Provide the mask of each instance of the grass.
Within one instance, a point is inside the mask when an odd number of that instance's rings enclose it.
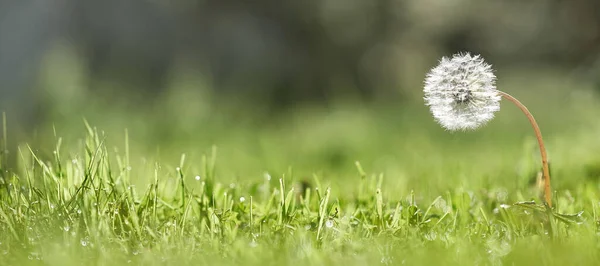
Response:
[[[329,265],[566,265],[596,265],[600,258],[599,173],[600,126],[596,116],[600,109],[593,97],[574,99],[554,90],[547,90],[543,101],[526,93],[516,93],[536,116],[544,134],[551,161],[555,206],[551,212],[541,205],[540,191],[529,183],[540,168],[536,144],[529,125],[516,108],[505,104],[494,121],[477,132],[451,134],[440,129],[421,104],[377,107],[352,104],[328,108],[303,108],[271,119],[239,120],[244,110],[219,109],[213,106],[195,109],[181,100],[170,99],[177,108],[167,106],[164,112],[133,111],[118,107],[93,109],[82,112],[89,124],[65,111],[49,118],[56,122],[39,131],[37,144],[19,146],[17,167],[8,168],[3,152],[0,185],[0,257],[3,265],[111,265],[134,264],[150,265],[289,264]],[[528,86],[524,80],[506,78],[506,91],[516,91],[515,86]],[[563,83],[548,82],[544,87],[558,86]],[[112,119],[104,121],[99,113]]]
[[[275,177],[265,172],[264,180],[226,184],[219,182],[215,169],[217,149],[200,160],[200,169],[192,174],[190,164],[185,155],[181,156],[179,165],[173,169],[154,162],[136,173],[151,180],[146,187],[133,186],[129,150],[126,146],[124,153],[110,152],[103,135],[93,128],[86,126],[87,136],[75,156],[64,157],[60,139],[51,158],[43,160],[30,149],[21,147],[21,174],[3,170],[0,197],[1,230],[0,245],[4,263],[12,265],[37,264],[151,264],[296,264],[409,264],[537,264],[560,265],[567,263],[594,264],[599,258],[598,248],[597,185],[589,183],[576,187],[576,195],[566,190],[556,194],[556,214],[550,214],[542,207],[529,202],[518,203],[515,199],[524,199],[526,192],[509,193],[502,189],[465,190],[460,187],[441,193],[432,200],[425,200],[416,193],[399,194],[385,186],[384,175],[367,173],[357,161],[350,186],[342,186],[346,191],[336,191],[323,183],[328,178],[315,175],[308,179],[297,178],[292,171]],[[557,213],[578,214],[570,216]]]

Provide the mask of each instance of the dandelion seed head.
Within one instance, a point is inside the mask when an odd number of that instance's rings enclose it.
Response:
[[[478,55],[473,56],[467,52],[454,55],[451,59],[443,57],[438,65],[432,69],[426,76],[424,90],[424,99],[436,121],[449,131],[476,129],[484,125],[494,117],[494,113],[499,110],[501,97],[496,88],[495,84],[496,78],[491,67]]]

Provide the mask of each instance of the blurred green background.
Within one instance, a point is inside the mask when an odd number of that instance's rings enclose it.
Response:
[[[480,54],[496,69],[499,89],[508,92],[526,104],[538,120],[547,143],[556,189],[568,189],[584,179],[598,181],[600,156],[600,2],[593,0],[559,1],[476,1],[319,0],[289,1],[189,0],[185,1],[109,0],[23,0],[0,2],[0,108],[7,114],[10,155],[18,157],[17,144],[29,142],[35,151],[50,157],[58,137],[64,138],[63,148],[74,155],[81,151],[79,141],[85,134],[84,119],[106,134],[106,144],[123,154],[128,131],[132,167],[139,185],[152,178],[147,166],[159,161],[167,173],[178,165],[180,155],[186,153],[190,179],[200,173],[201,156],[218,146],[217,175],[224,182],[248,182],[264,180],[266,172],[275,178],[292,170],[294,179],[311,179],[315,173],[334,186],[350,188],[357,175],[354,161],[359,161],[368,172],[385,174],[387,186],[403,193],[414,189],[426,196],[459,187],[525,188],[539,166],[536,143],[526,118],[511,103],[503,102],[501,111],[488,126],[473,132],[446,133],[431,117],[421,98],[424,75],[441,57],[464,51]]]

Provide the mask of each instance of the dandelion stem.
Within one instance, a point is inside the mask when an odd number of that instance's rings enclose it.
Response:
[[[524,105],[518,100],[509,94],[501,91],[498,91],[504,98],[514,103],[518,107],[520,108],[522,112],[526,115],[530,122],[535,132],[536,137],[539,145],[542,161],[542,167],[544,182],[544,194],[545,200],[549,207],[552,207],[551,196],[551,189],[549,171],[546,149],[545,148],[540,129],[534,117],[529,111],[525,105]]]

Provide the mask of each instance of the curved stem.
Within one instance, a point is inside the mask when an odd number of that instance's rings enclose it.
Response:
[[[552,207],[552,200],[549,171],[546,149],[545,148],[542,137],[541,132],[538,125],[533,116],[529,111],[526,106],[519,101],[515,98],[507,93],[500,91],[497,92],[506,99],[514,103],[518,107],[520,108],[522,112],[526,115],[532,126],[535,132],[536,137],[539,145],[542,161],[542,166],[544,182],[544,192],[545,200],[549,207]]]

